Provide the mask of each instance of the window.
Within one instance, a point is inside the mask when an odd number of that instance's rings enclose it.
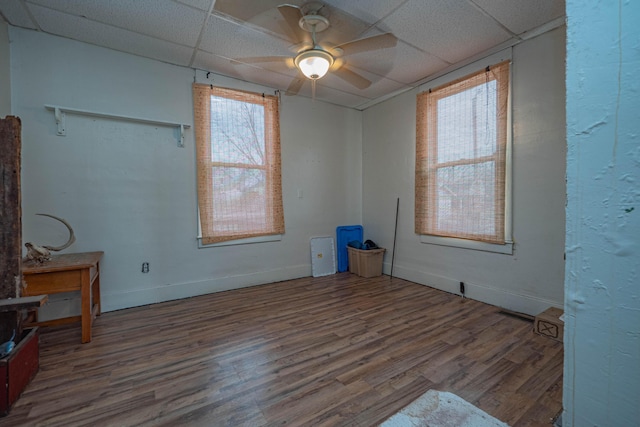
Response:
[[[202,245],[284,233],[284,219],[282,201],[278,97],[198,84],[194,84],[193,88],[196,141],[198,200]]]
[[[507,132],[509,73],[509,62],[503,62],[471,75],[417,95],[416,180],[415,226],[417,234],[469,240],[503,245],[510,241],[509,228],[506,218],[507,158]]]

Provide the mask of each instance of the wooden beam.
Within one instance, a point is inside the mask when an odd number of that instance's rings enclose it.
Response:
[[[0,300],[0,312],[7,312],[18,311],[24,309],[31,309],[41,307],[48,299],[48,295],[37,295],[39,296],[34,296],[6,299]]]
[[[1,220],[0,225],[0,299],[18,298],[22,279],[21,262],[22,255],[21,214],[21,189],[20,184],[21,162],[21,122],[18,117],[8,116],[4,119],[0,119],[0,213]],[[21,327],[20,315],[18,311],[0,313],[0,342],[8,341],[14,329],[20,337]]]

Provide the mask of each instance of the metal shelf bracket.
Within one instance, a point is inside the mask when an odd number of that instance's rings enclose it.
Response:
[[[65,129],[66,116],[65,112],[60,110],[60,108],[56,107],[55,106],[54,113],[57,126],[57,135],[60,136],[66,136],[66,127]]]
[[[85,110],[52,105],[45,105],[45,109],[53,110],[57,126],[57,136],[66,136],[66,113],[71,113],[81,115],[128,121],[158,126],[178,128],[179,132],[177,146],[183,148],[184,146],[184,135],[185,129],[189,129],[192,125],[145,118],[135,117]]]

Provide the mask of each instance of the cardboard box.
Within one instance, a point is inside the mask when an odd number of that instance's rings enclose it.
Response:
[[[564,322],[560,318],[563,314],[563,310],[553,307],[546,310],[535,317],[534,324],[534,333],[548,337],[560,342],[563,342],[563,338]]]
[[[382,275],[383,256],[386,249],[382,248],[376,249],[363,250],[347,247],[348,253],[349,271],[362,277],[368,278]]]

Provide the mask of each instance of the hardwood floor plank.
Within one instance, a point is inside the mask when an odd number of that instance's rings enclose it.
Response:
[[[389,276],[365,279],[346,273],[330,276],[299,279],[106,313],[95,321],[92,343],[80,344],[79,329],[70,325],[41,329],[41,369],[7,417],[0,419],[0,425],[23,426],[187,426],[282,426],[375,426],[432,388],[454,393],[514,427],[545,424],[562,409],[562,344],[532,333],[532,323],[501,314],[498,308]]]

